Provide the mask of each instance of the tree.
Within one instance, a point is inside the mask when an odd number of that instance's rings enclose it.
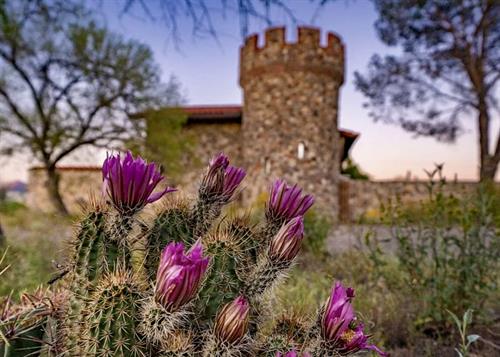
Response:
[[[404,129],[417,135],[430,136],[442,141],[452,142],[463,130],[463,120],[474,118],[478,128],[480,156],[480,177],[481,181],[494,179],[500,159],[500,132],[493,134],[492,120],[500,114],[499,96],[500,62],[500,3],[496,0],[374,0],[378,16],[375,26],[378,35],[385,44],[399,47],[401,55],[372,56],[366,76],[355,72],[355,85],[368,99],[367,105],[373,118],[399,124]]]
[[[4,246],[5,244],[5,239],[6,241],[5,235],[2,228],[1,221],[0,224],[0,248]]]
[[[144,113],[137,113],[130,118],[134,120],[142,120],[144,125],[145,135],[135,140],[127,142],[126,146],[135,153],[139,154],[149,161],[157,162],[168,174],[169,182],[174,184],[182,179],[182,174],[189,171],[188,166],[190,162],[197,161],[193,151],[196,140],[193,135],[183,129],[187,123],[188,116],[181,107],[174,106],[148,111]]]
[[[161,83],[159,68],[154,62],[150,48],[135,41],[127,40],[99,25],[86,10],[75,2],[59,0],[36,1],[23,0],[0,2],[0,149],[2,153],[12,154],[22,150],[27,151],[44,166],[47,176],[47,188],[54,206],[60,213],[68,213],[59,193],[56,164],[83,146],[110,147],[137,135],[138,128],[128,119],[128,114],[159,106],[167,100],[168,86]]]
[[[239,20],[240,29],[242,36],[246,36],[249,29],[249,23],[253,19],[262,21],[268,25],[272,25],[271,10],[275,9],[280,10],[290,19],[294,22],[298,21],[295,15],[289,6],[289,2],[281,0],[180,0],[125,0],[120,10],[121,15],[125,14],[145,16],[150,20],[155,21],[159,20],[167,31],[167,34],[172,36],[175,41],[179,40],[181,36],[179,33],[179,24],[183,21],[189,21],[191,24],[192,31],[195,36],[206,35],[216,38],[218,29],[214,22],[214,15],[218,14],[225,18],[229,14],[237,16]],[[318,8],[333,0],[310,0],[311,3],[318,3]]]

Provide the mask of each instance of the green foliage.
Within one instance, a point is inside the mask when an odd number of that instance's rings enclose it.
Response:
[[[148,114],[147,120],[147,132],[146,151],[151,157],[152,161],[161,160],[159,161],[169,174],[175,173],[179,173],[181,166],[181,162],[182,154],[186,152],[190,147],[191,142],[188,139],[182,129],[187,121],[187,115],[180,109],[165,109]]]
[[[171,179],[178,180],[181,173],[186,172],[184,165],[188,160],[193,148],[194,141],[194,137],[182,129],[187,122],[187,114],[180,108],[173,107],[150,111],[144,114],[145,119],[146,131],[145,140],[131,140],[126,144],[130,149],[139,153],[148,160],[158,162]]]
[[[498,214],[496,201],[483,186],[469,197],[459,198],[444,192],[445,182],[441,175],[441,166],[430,174],[429,200],[408,209],[398,203],[386,205],[385,220],[391,227],[392,241],[396,246],[396,255],[399,268],[403,273],[402,286],[416,296],[423,303],[416,322],[420,328],[439,334],[446,328],[447,316],[446,310],[453,310],[462,315],[470,308],[480,311],[486,301],[498,287],[500,260],[500,241],[498,240],[499,226],[495,224],[495,218]],[[373,240],[371,258],[377,267],[383,267],[389,257]],[[380,273],[390,281],[390,274],[380,268]]]
[[[301,259],[301,263],[293,269],[288,280],[278,288],[275,313],[277,319],[283,314],[295,316],[301,316],[314,314],[317,308],[328,296],[332,280],[341,280],[352,286],[356,286],[356,298],[354,302],[356,311],[369,326],[377,326],[375,337],[377,341],[386,341],[386,346],[407,346],[413,342],[414,334],[412,327],[413,318],[418,307],[418,300],[413,300],[411,294],[403,288],[394,288],[381,279],[375,266],[366,254],[359,250],[350,250],[334,256],[308,253]],[[384,267],[391,276],[393,281],[399,282],[403,280],[402,272],[398,269],[397,262],[388,260]]]
[[[51,265],[53,257],[46,253],[54,250],[54,243],[41,239],[35,240],[28,245],[22,245],[16,244],[9,238],[5,247],[0,247],[0,256],[6,254],[4,261],[4,266],[11,266],[4,273],[0,280],[0,296],[6,296],[13,292],[13,297],[17,299],[20,293],[24,291],[30,291],[47,282],[51,278],[52,270]]]
[[[327,237],[329,232],[332,227],[331,220],[327,216],[321,215],[316,209],[310,209],[306,214],[304,218],[304,226],[305,236],[308,238],[303,241],[303,247],[305,251],[308,251],[318,255],[325,252],[326,247],[325,246]]]
[[[480,339],[480,336],[475,334],[468,335],[467,330],[469,326],[472,322],[472,318],[473,310],[469,309],[464,313],[461,321],[453,312],[449,311],[448,312],[456,326],[458,330],[461,339],[459,347],[455,349],[459,357],[469,357],[469,350],[471,345],[475,342]]]
[[[342,164],[341,170],[341,174],[342,174],[354,180],[368,180],[369,178],[368,174],[364,173],[360,168],[358,164],[356,164],[349,156]]]
[[[21,213],[20,211],[27,209],[25,205],[19,202],[15,201],[9,201],[5,200],[7,201],[0,201],[0,214],[3,214],[9,216],[14,216],[19,213]]]
[[[23,207],[22,209],[8,210],[6,214],[0,213],[2,225],[6,231],[6,238],[5,245],[0,248],[0,256],[7,250],[4,265],[11,265],[0,280],[0,296],[12,294],[13,299],[17,300],[23,291],[32,291],[39,286],[48,282],[52,276],[53,270],[53,261],[61,262],[61,257],[65,253],[61,251],[62,243],[71,229],[71,221],[32,211]]]

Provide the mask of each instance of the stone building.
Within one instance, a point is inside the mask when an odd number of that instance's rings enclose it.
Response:
[[[339,91],[344,79],[344,47],[339,37],[331,32],[327,36],[327,43],[323,46],[320,40],[320,29],[299,27],[296,42],[290,43],[285,40],[285,28],[271,28],[266,31],[261,46],[257,34],[247,38],[240,50],[239,82],[243,93],[243,106],[191,106],[183,108],[188,118],[184,129],[194,135],[196,142],[195,156],[206,163],[210,155],[222,151],[229,155],[235,164],[245,167],[248,173],[243,200],[250,202],[268,189],[271,181],[279,176],[291,183],[297,183],[307,191],[315,195],[317,204],[333,216],[338,216],[338,203],[337,192],[341,163],[359,134],[339,129],[337,123],[338,101]],[[192,181],[188,174],[186,182]]]

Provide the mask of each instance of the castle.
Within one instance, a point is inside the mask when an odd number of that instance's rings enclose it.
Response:
[[[247,37],[240,51],[239,83],[243,91],[243,106],[190,106],[181,108],[188,117],[183,129],[196,138],[195,155],[205,164],[211,155],[221,151],[229,155],[233,164],[247,168],[248,174],[243,199],[248,204],[268,189],[271,181],[278,177],[299,185],[316,197],[316,207],[324,214],[339,220],[352,220],[378,208],[379,199],[396,195],[411,201],[427,196],[425,182],[396,181],[366,182],[350,180],[340,174],[342,161],[346,159],[350,149],[359,134],[338,128],[338,106],[339,92],[344,80],[344,45],[337,35],[328,32],[326,45],[322,46],[320,40],[321,34],[319,28],[299,27],[296,42],[290,43],[285,40],[285,28],[271,28],[266,31],[261,45],[257,34]],[[63,198],[71,210],[85,199],[87,192],[71,189],[73,181],[96,187],[100,184],[100,171],[91,167],[61,167],[61,190]],[[34,167],[30,172],[29,206],[41,208],[47,204],[46,194],[43,189],[43,171]],[[185,172],[184,183],[197,182],[194,175],[200,172]],[[462,187],[472,187],[467,182]]]
[[[188,117],[185,129],[195,134],[197,147],[195,156],[204,158],[221,150],[229,155],[235,164],[245,167],[248,173],[246,180],[248,184],[244,192],[244,200],[250,202],[267,190],[272,179],[280,177],[291,183],[296,183],[316,196],[318,205],[335,216],[338,210],[337,191],[341,161],[346,158],[349,149],[357,137],[356,133],[338,129],[337,118],[339,91],[344,79],[344,47],[339,37],[332,33],[328,33],[328,40],[325,46],[320,45],[320,29],[299,27],[296,43],[287,43],[285,39],[285,28],[271,28],[266,31],[261,47],[257,34],[247,38],[240,50],[239,82],[243,92],[243,106],[192,106],[183,108]]]

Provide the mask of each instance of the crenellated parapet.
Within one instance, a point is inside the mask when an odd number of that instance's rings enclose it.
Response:
[[[286,41],[284,26],[265,30],[263,46],[259,46],[259,35],[255,34],[247,37],[244,44],[241,48],[240,59],[240,85],[244,86],[247,80],[269,73],[283,73],[297,71],[303,71],[312,72],[327,76],[340,85],[344,82],[344,46],[340,38],[334,33],[328,33],[326,46],[322,46],[320,41],[321,33],[319,29],[308,27],[299,27],[297,41],[292,43]]]

